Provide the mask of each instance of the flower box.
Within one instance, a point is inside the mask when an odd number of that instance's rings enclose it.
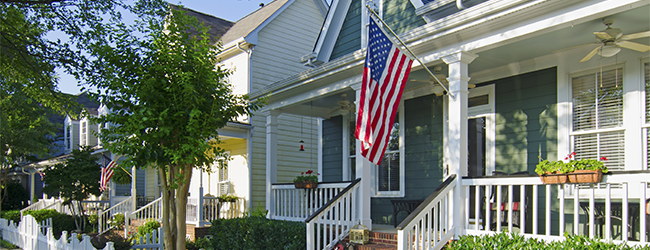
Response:
[[[602,179],[603,175],[602,170],[576,170],[572,172],[567,174],[569,179],[570,184],[571,183],[598,183],[602,181]]]
[[[541,181],[545,184],[560,184],[569,183],[567,174],[558,174],[546,173],[548,174],[539,175],[541,179]]]
[[[307,189],[316,188],[318,184],[317,182],[309,181],[301,181],[297,182],[294,182],[294,184],[295,188],[300,189]]]

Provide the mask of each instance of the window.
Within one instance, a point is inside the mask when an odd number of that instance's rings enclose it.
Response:
[[[649,169],[650,163],[650,144],[648,138],[650,135],[650,76],[650,62],[643,63],[644,79],[643,83],[645,91],[645,125],[643,129],[643,133],[646,159],[645,162],[645,169]]]
[[[83,121],[81,123],[80,144],[82,146],[86,146],[86,138],[87,140],[86,134],[87,132],[86,123],[87,122]]]
[[[576,159],[599,159],[604,156],[608,159],[604,164],[611,170],[621,170],[625,168],[625,157],[624,153],[625,145],[625,131],[623,125],[623,68],[616,68],[599,72],[576,76],[571,79],[572,87],[572,130],[571,135],[572,149],[576,154]]]
[[[380,165],[374,165],[375,173],[375,183],[376,193],[379,197],[383,195],[390,196],[403,196],[403,173],[400,148],[402,134],[400,130],[400,121],[401,119],[400,114],[404,112],[397,112],[389,138],[388,144]]]
[[[226,152],[226,156],[225,157],[221,157],[217,159],[217,162],[215,162],[215,167],[217,168],[218,176],[218,194],[219,196],[224,195],[226,195],[230,193],[230,185],[228,172],[228,162],[230,157],[228,152]]]

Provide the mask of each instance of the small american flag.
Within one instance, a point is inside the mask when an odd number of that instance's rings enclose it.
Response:
[[[116,161],[111,160],[104,156],[105,158],[104,160],[108,159],[109,160],[110,160],[108,164],[101,168],[100,189],[102,191],[108,189],[108,184],[114,172],[113,170],[117,165]]]
[[[404,86],[410,72],[412,61],[394,45],[388,37],[377,25],[375,20],[371,17],[369,29],[369,36],[366,59],[364,68],[359,109],[357,120],[355,137],[362,142],[361,154],[372,162],[379,165],[385,151]]]

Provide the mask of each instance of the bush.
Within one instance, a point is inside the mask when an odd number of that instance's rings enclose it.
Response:
[[[13,210],[9,211],[4,211],[0,212],[0,218],[3,218],[14,222],[15,223],[19,223],[21,220],[20,210]]]
[[[29,200],[29,196],[27,192],[19,182],[13,181],[8,181],[5,188],[2,190],[0,190],[0,195],[8,194],[4,198],[2,202],[2,208],[9,210],[14,210],[18,209],[19,210],[27,206]]]
[[[304,223],[272,220],[262,217],[246,217],[224,220],[218,220],[212,221],[210,232],[213,236],[211,243],[214,249],[306,249],[306,228]]]
[[[113,215],[110,220],[107,221],[108,224],[117,228],[118,229],[120,229],[124,227],[125,223],[125,218],[124,214],[118,214],[120,213]]]
[[[603,242],[597,239],[592,239],[582,236],[570,235],[565,232],[566,240],[554,242],[546,242],[542,240],[530,238],[526,239],[522,235],[514,234],[509,234],[506,232],[502,232],[494,235],[474,236],[468,235],[462,236],[445,247],[445,249],[451,250],[478,249],[514,249],[543,250],[568,249],[583,250],[616,249],[624,250],[631,249],[650,249],[649,247],[643,248],[638,246],[632,247],[625,245],[619,245],[607,242]]]
[[[186,241],[186,246],[187,250],[197,250],[202,249],[207,250],[212,249],[211,245],[209,240],[205,238],[197,238],[194,242],[187,240]]]
[[[160,228],[160,223],[156,221],[149,221],[144,224],[140,226],[137,227],[137,233],[136,237],[138,238],[147,236],[145,235],[153,232],[153,230]]]
[[[40,222],[48,218],[52,218],[53,217],[57,214],[59,214],[56,210],[52,209],[43,209],[41,210],[29,210],[24,212],[24,215],[30,215],[36,219],[36,221]]]

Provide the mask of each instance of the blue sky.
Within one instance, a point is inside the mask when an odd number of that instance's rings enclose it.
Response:
[[[171,0],[170,3],[175,4],[181,4],[186,7],[203,13],[212,15],[229,21],[236,22],[236,21],[259,8],[260,3],[268,4],[273,0],[181,0],[183,1],[175,0]],[[74,94],[78,94],[81,88],[77,86],[77,81],[72,76],[64,74],[59,70],[59,90],[65,93]]]

